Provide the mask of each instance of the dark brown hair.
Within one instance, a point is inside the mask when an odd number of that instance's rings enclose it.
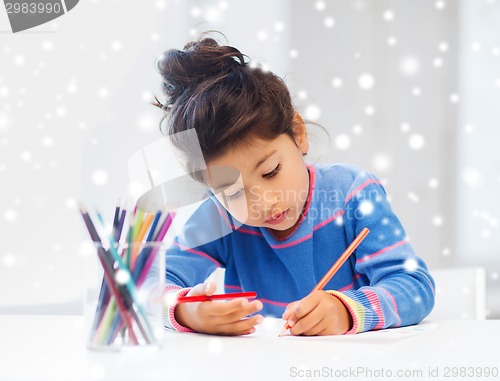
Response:
[[[164,105],[156,98],[154,105],[165,110],[166,132],[177,147],[188,154],[189,145],[178,139],[172,138],[176,133],[192,129],[196,131],[205,162],[209,162],[237,145],[250,143],[249,137],[271,140],[282,134],[287,134],[293,138],[293,125],[294,109],[288,89],[283,80],[276,75],[259,67],[253,67],[244,59],[248,58],[234,47],[220,45],[211,37],[203,36],[197,41],[186,44],[182,50],[173,49],[165,52],[158,58],[157,65],[163,80],[162,87],[167,100]]]

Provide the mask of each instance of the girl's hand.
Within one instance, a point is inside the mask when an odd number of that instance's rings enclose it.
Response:
[[[340,300],[334,296],[324,291],[316,291],[300,300],[289,304],[282,316],[283,319],[287,320],[290,330],[293,335],[304,335],[308,336],[317,335],[330,335],[343,334],[352,328],[352,319],[350,313]]]
[[[175,311],[175,318],[178,323],[195,331],[203,333],[227,335],[243,335],[255,332],[254,326],[261,323],[264,320],[262,315],[247,316],[260,310],[263,308],[262,302],[255,300],[250,302],[245,298],[237,298],[227,301],[214,301],[183,303],[176,306]],[[215,292],[216,286],[214,282],[203,284],[197,284],[186,296],[199,295],[204,295],[211,296]]]

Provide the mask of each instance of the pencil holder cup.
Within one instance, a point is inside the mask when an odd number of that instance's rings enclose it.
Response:
[[[163,242],[118,243],[112,244],[94,243],[102,274],[102,279],[98,296],[91,311],[86,312],[92,317],[89,323],[90,334],[87,345],[90,349],[105,350],[118,350],[131,347],[155,347],[160,345],[163,332],[162,316],[163,306],[163,296],[165,269],[165,252],[167,245]]]

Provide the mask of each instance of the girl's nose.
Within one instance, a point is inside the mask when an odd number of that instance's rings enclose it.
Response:
[[[262,193],[262,203],[263,209],[267,211],[267,210],[272,211],[272,209],[276,206],[279,201],[279,197],[276,191],[272,189],[264,189]]]

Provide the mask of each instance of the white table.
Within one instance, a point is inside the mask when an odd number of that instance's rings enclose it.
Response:
[[[487,367],[500,369],[500,320],[425,322],[413,328],[404,328],[400,331],[380,332],[338,337],[276,337],[282,322],[276,319],[267,319],[254,335],[246,337],[226,337],[165,332],[161,348],[131,348],[118,352],[97,352],[86,349],[87,329],[84,317],[66,316],[0,315],[0,380],[142,380],[183,380],[232,380],[328,380],[341,379],[364,380],[404,379],[395,376],[398,371],[407,372],[405,380],[452,380],[465,378],[451,377],[455,368],[459,372],[461,367]],[[500,380],[498,377],[475,378],[481,380]]]

